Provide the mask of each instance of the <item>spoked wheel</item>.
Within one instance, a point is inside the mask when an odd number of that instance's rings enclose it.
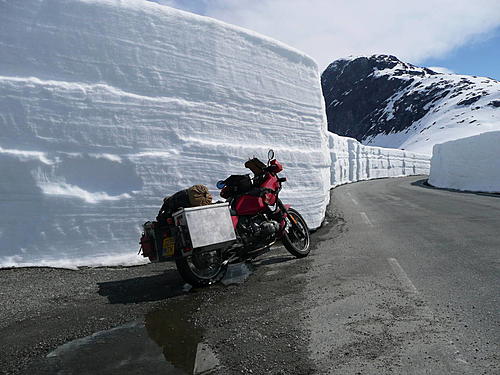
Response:
[[[294,209],[290,208],[288,211],[288,216],[290,223],[288,230],[284,235],[282,241],[286,249],[293,255],[298,258],[306,257],[310,251],[310,237],[309,230],[305,221],[301,215]]]
[[[193,254],[186,257],[180,257],[176,258],[176,266],[183,279],[190,284],[197,287],[207,286],[215,283],[221,280],[226,273],[227,267],[223,262],[220,250],[215,250],[207,252],[201,252],[194,250]]]

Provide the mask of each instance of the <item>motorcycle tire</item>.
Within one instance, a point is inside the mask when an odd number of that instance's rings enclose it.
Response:
[[[177,256],[175,259],[176,266],[179,273],[185,282],[195,287],[204,287],[218,282],[225,276],[227,269],[227,265],[223,264],[223,260],[220,256],[220,251],[216,250],[208,253],[197,253],[195,249],[193,254],[186,257]]]
[[[287,232],[284,233],[282,240],[283,244],[288,251],[297,258],[301,258],[305,257],[309,254],[310,250],[310,235],[309,230],[305,221],[299,212],[291,208],[288,211],[288,215],[291,216],[290,221],[290,226]]]

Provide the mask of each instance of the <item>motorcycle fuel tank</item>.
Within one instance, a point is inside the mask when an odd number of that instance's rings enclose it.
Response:
[[[255,196],[248,195],[244,195],[239,198],[234,207],[238,215],[253,215],[258,213],[262,211],[266,207],[262,198]]]

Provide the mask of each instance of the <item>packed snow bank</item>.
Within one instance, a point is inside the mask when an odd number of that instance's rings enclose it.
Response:
[[[250,156],[265,158],[268,149],[273,147],[288,179],[281,198],[299,208],[311,228],[318,227],[324,217],[331,185],[331,153],[318,71],[315,62],[301,53],[272,40],[226,24],[141,0],[26,0],[21,2],[2,2],[0,17],[0,175],[0,266],[47,265],[62,266],[124,264],[140,263],[144,259],[136,255],[142,222],[155,218],[164,196],[197,183],[206,184],[217,199],[216,181],[232,174],[250,173],[242,165]],[[359,179],[381,177],[379,169],[389,169],[380,153],[367,151],[373,149],[354,145],[347,163],[353,163],[348,173]],[[339,159],[345,150],[339,149]]]
[[[490,192],[500,193],[500,131],[484,133],[470,137],[435,145],[433,151],[429,180],[430,184],[437,187],[469,191]]]
[[[284,166],[288,181],[283,192],[283,200],[295,204],[312,228],[320,225],[328,202],[330,159],[327,147],[326,123],[317,67],[313,60],[301,53],[272,40],[232,26],[146,1],[134,0],[26,0],[1,2],[0,23],[0,174],[0,266],[44,264],[65,265],[129,263],[143,260],[137,254],[141,223],[155,217],[164,196],[197,183],[204,183],[216,195],[215,182],[232,174],[251,173],[242,166],[249,157],[265,158],[268,149],[273,148]]]
[[[428,174],[430,165],[429,155],[421,154],[402,150],[368,146],[363,145],[353,138],[343,137],[329,132],[329,146],[331,157],[331,187],[346,183],[377,178],[407,176],[411,175]]]

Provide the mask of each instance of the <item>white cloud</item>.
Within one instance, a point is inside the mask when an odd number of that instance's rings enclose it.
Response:
[[[438,66],[435,66],[431,67],[427,67],[430,69],[438,73],[454,74],[455,72],[445,67]]]
[[[429,57],[442,57],[452,50],[474,39],[483,37],[500,25],[500,0],[424,0],[416,1],[394,0],[347,0],[202,0],[198,11],[194,2],[187,0],[167,0],[179,8],[196,12],[259,32],[284,42],[307,53],[318,61],[320,68],[324,68],[332,61],[343,56],[382,53],[393,54],[404,60],[417,64]]]

